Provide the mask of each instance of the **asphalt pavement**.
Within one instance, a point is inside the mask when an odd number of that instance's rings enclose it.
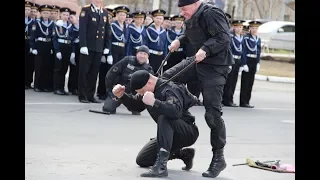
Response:
[[[136,155],[149,138],[156,136],[156,125],[147,112],[143,111],[141,116],[132,116],[122,104],[118,109],[116,115],[106,115],[90,113],[89,109],[101,109],[103,104],[85,104],[79,103],[76,96],[59,96],[52,93],[39,93],[32,90],[25,90],[25,180],[122,180],[149,179],[140,177],[140,173],[147,171],[147,169],[138,167],[135,163]],[[268,160],[281,160],[280,163],[289,164],[295,164],[295,84],[276,83],[264,81],[255,81],[251,104],[256,107],[252,109],[223,107],[223,119],[225,120],[227,131],[227,144],[225,148],[225,156],[228,166],[215,180],[295,180],[294,174],[272,172],[253,168],[246,166],[232,166],[232,164],[245,163],[246,158],[263,161]],[[200,135],[197,141],[193,146],[196,150],[193,169],[187,173],[180,168],[185,164],[180,160],[168,161],[169,177],[165,179],[180,180],[189,180],[208,179],[200,175],[207,169],[212,157],[209,134],[209,130],[204,119],[204,106],[191,107],[191,111],[196,117],[196,123],[199,127]],[[239,83],[235,95],[235,102],[239,103]]]

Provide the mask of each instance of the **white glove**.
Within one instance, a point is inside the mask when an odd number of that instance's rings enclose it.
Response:
[[[70,63],[74,65],[76,65],[75,58],[75,53],[71,53],[70,59]]]
[[[112,55],[109,55],[107,58],[107,60],[108,64],[112,65],[113,63],[113,59]]]
[[[232,70],[232,66],[229,66],[230,70]]]
[[[61,52],[57,52],[59,53],[56,53],[56,56],[60,61],[62,58]]]
[[[149,64],[149,59],[147,59],[146,63]]]
[[[243,71],[248,72],[249,72],[249,69],[247,65],[244,65],[243,67]]]
[[[151,106],[153,106],[155,102],[155,100],[154,93],[153,93],[149,91],[147,91],[143,96],[142,100],[144,104]]]
[[[32,49],[32,54],[37,55],[38,53],[36,49],[34,49],[33,51]]]
[[[258,63],[256,67],[256,71],[257,73],[260,69],[260,63]]]
[[[56,25],[60,27],[61,26],[63,26],[63,21],[62,20],[58,20],[56,23]]]
[[[103,54],[108,54],[109,53],[109,49],[105,48],[107,49],[104,49]]]
[[[32,53],[32,49],[31,47],[29,53]]]
[[[88,50],[88,48],[86,47],[81,47],[80,49],[80,53],[85,55],[89,55]]]
[[[239,68],[239,72],[242,72],[243,70],[243,66],[242,66]]]
[[[102,55],[101,60],[102,63],[106,63],[106,59],[104,55]]]
[[[163,66],[167,65],[167,61],[166,60]]]
[[[53,50],[51,48],[51,54],[53,54]]]

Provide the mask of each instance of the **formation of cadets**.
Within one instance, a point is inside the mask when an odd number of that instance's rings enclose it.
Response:
[[[155,73],[168,52],[168,48],[172,41],[184,33],[184,17],[180,15],[169,16],[164,10],[160,9],[149,11],[139,11],[132,12],[125,6],[120,6],[113,9],[96,7],[92,4],[83,7],[79,16],[69,8],[52,5],[40,5],[25,0],[25,89],[32,89],[37,92],[52,92],[58,95],[77,95],[80,102],[97,102],[92,96],[96,93],[100,100],[105,100],[108,95],[105,85],[105,77],[109,69],[116,63],[126,56],[135,55],[139,46],[144,45],[148,46],[150,50],[149,62]],[[256,34],[257,28],[261,23],[255,20],[249,23],[250,32],[243,31],[243,20],[234,20],[230,31],[231,41],[230,47],[235,61],[225,86],[222,105],[235,107],[233,98],[239,71],[242,71],[240,101],[240,106],[252,108],[250,104],[251,94],[255,73],[259,71],[260,65],[261,40]],[[171,54],[163,70],[168,69],[187,57],[196,55],[193,47],[186,45]],[[201,91],[196,82],[191,82],[187,84],[189,91],[199,97]],[[79,31],[93,34],[93,38],[84,39]],[[79,27],[79,17],[82,24],[96,26],[95,28]],[[67,84],[68,92],[65,88],[65,77],[69,67],[69,76]],[[103,50],[102,57],[93,55],[99,52]],[[103,47],[96,45],[98,41],[102,41]],[[36,18],[39,11],[41,18]],[[88,56],[85,62],[84,54]],[[98,89],[95,88],[98,79]],[[34,86],[30,87],[33,81]],[[231,20],[231,15],[227,15]]]

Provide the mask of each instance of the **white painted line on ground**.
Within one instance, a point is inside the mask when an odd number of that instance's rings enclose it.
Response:
[[[26,102],[25,105],[95,105],[93,104],[97,105],[101,105],[103,103],[79,103],[81,102],[75,103],[69,103],[53,102],[29,102],[31,103]]]
[[[295,124],[295,121],[291,120],[283,120],[280,122],[286,123]]]
[[[295,109],[283,108],[254,108],[252,109],[263,110],[278,110],[283,111],[281,110],[290,111],[295,111]]]

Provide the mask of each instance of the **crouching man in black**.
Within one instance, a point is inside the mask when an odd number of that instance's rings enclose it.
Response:
[[[106,87],[108,95],[106,101],[105,99],[104,105],[102,109],[104,112],[108,112],[111,114],[115,114],[116,112],[116,108],[121,105],[121,102],[116,99],[112,92],[112,87],[117,84],[121,84],[126,86],[126,93],[131,93],[136,94],[134,90],[131,90],[130,85],[130,79],[133,73],[138,70],[146,70],[152,74],[153,74],[153,70],[151,66],[150,66],[148,62],[149,60],[149,49],[147,46],[143,45],[144,46],[140,46],[137,50],[136,56],[127,56],[112,66],[110,70],[107,73],[107,74],[105,78]],[[130,109],[130,107],[127,107],[129,111],[131,111],[133,115],[140,115],[140,113]]]
[[[113,89],[113,94],[118,97],[121,102],[126,106],[140,112],[146,109],[157,124],[157,136],[156,140],[152,140],[140,151],[136,160],[138,165],[143,166],[149,166],[153,165],[148,172],[141,174],[141,177],[168,177],[167,164],[167,160],[177,158],[183,160],[186,165],[185,170],[191,169],[193,164],[194,149],[190,148],[183,150],[182,148],[193,145],[196,141],[199,135],[198,129],[195,123],[195,117],[187,110],[198,102],[196,97],[189,92],[183,84],[179,85],[172,82],[168,82],[164,84],[167,81],[156,77],[144,70],[140,70],[133,73],[130,82],[130,87],[138,93],[134,96],[125,93],[125,86],[117,84]]]

